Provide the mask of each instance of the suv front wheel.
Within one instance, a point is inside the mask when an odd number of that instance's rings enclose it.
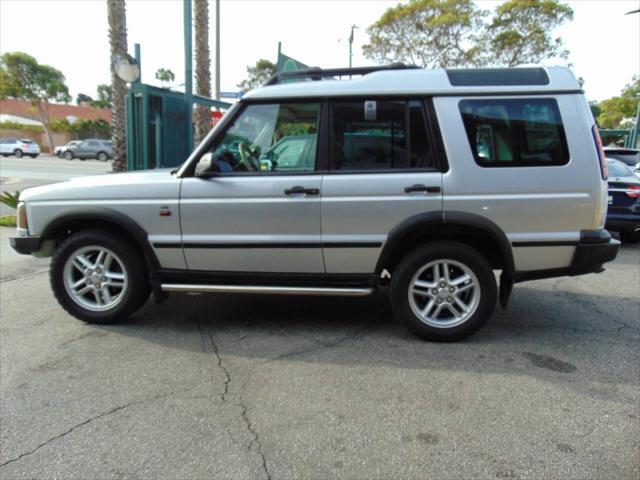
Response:
[[[71,235],[61,243],[52,260],[50,272],[50,279],[53,291],[60,305],[72,315],[88,323],[108,323],[125,318],[141,307],[149,296],[150,288],[146,273],[146,267],[140,255],[127,240],[113,233],[96,230],[86,230]]]
[[[470,335],[484,325],[493,312],[497,296],[496,280],[490,265],[482,255],[472,248],[464,244],[455,242],[434,242],[412,251],[400,264],[393,274],[390,291],[392,304],[397,317],[415,334],[426,339],[438,341],[455,341]]]

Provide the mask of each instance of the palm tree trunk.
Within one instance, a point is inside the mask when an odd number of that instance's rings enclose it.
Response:
[[[107,0],[109,32],[111,59],[112,103],[112,132],[111,136],[112,142],[113,160],[112,167],[114,171],[123,171],[127,170],[126,151],[125,97],[127,90],[126,82],[119,78],[115,71],[114,64],[117,58],[127,54],[127,44],[126,11],[125,0]]]
[[[48,105],[44,102],[38,100],[38,101],[32,103],[36,108],[43,126],[45,132],[50,153],[53,154],[54,150],[54,144],[51,131],[50,118],[48,109]]]
[[[211,91],[210,56],[209,41],[209,11],[208,0],[195,0],[194,5],[195,40],[196,60],[196,93],[201,96],[210,97]],[[205,106],[197,105],[195,109],[195,142],[198,143],[204,138],[211,128],[211,117],[210,108]]]

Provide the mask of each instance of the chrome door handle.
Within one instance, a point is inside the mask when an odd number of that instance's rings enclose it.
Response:
[[[320,191],[319,189],[315,188],[307,188],[300,186],[294,186],[294,187],[287,189],[284,190],[285,195],[303,194],[310,195],[319,195]]]
[[[428,193],[440,193],[442,188],[435,186],[426,186],[422,184],[413,184],[415,185],[405,187],[404,191],[407,193],[419,192]]]

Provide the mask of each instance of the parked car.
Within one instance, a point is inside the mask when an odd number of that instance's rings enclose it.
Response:
[[[179,168],[89,177],[23,190],[17,212],[17,236],[10,241],[17,252],[52,257],[50,278],[54,294],[63,308],[85,322],[105,323],[122,319],[139,309],[151,292],[158,303],[171,292],[211,292],[263,294],[367,296],[387,285],[395,314],[417,335],[432,340],[453,341],[473,333],[489,319],[498,300],[506,307],[514,282],[598,272],[617,255],[619,244],[604,228],[607,204],[607,166],[597,128],[578,81],[566,67],[538,68],[447,70],[430,71],[396,66],[280,73],[265,86],[245,94]],[[355,79],[319,81],[313,79],[341,76]],[[305,75],[312,81],[290,82]]]
[[[80,141],[77,145],[68,146],[62,156],[67,160],[71,160],[75,158],[80,160],[91,159],[97,159],[106,162],[107,160],[112,158],[112,142],[108,140],[98,139],[88,139]]]
[[[60,158],[61,158],[65,155],[64,154],[69,148],[74,147],[80,144],[82,142],[79,140],[74,140],[69,142],[65,145],[59,146],[54,147],[54,154]]]
[[[612,147],[605,147],[604,150],[606,157],[620,161],[627,165],[635,174],[640,176],[640,150],[637,149]]]
[[[38,144],[32,140],[26,139],[4,138],[6,139],[0,139],[0,154],[5,157],[12,155],[18,158],[21,158],[25,155],[35,158],[40,154],[40,148]]]
[[[612,159],[607,160],[609,173],[608,184],[608,207],[606,221],[606,228],[611,231],[618,232],[622,241],[626,243],[640,243],[640,180],[629,167],[620,161]]]

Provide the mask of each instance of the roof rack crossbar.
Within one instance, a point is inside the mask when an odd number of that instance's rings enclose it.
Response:
[[[320,80],[327,77],[348,76],[361,76],[378,71],[393,70],[416,69],[420,67],[413,65],[408,65],[401,63],[396,63],[388,65],[363,67],[344,68],[322,69],[315,67],[309,68],[305,70],[286,72],[279,72],[272,76],[263,86],[267,86],[276,85],[286,80],[303,79],[307,78],[313,80]]]

